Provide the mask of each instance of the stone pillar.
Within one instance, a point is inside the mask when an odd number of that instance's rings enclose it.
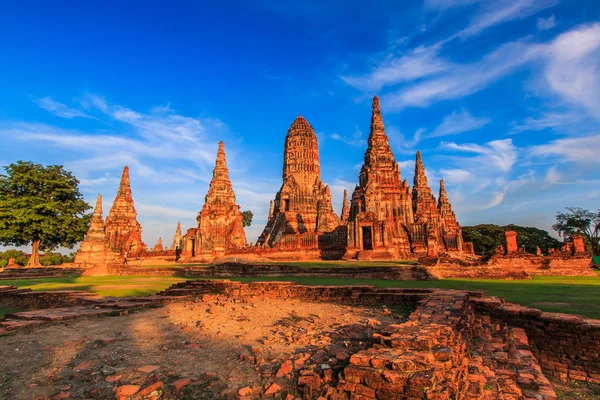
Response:
[[[571,239],[572,239],[573,246],[572,247],[573,255],[584,255],[586,254],[586,250],[584,241],[583,236],[579,235],[573,235]]]
[[[517,238],[517,233],[514,231],[506,231],[505,234],[505,248],[506,254],[510,254],[519,252],[518,251]]]

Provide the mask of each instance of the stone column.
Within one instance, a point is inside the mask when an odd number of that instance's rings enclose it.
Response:
[[[518,251],[517,236],[517,232],[513,231],[506,231],[505,234],[505,248],[506,254],[517,253]]]

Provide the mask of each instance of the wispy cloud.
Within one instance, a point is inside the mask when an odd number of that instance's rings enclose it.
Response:
[[[382,96],[382,101],[388,107],[398,110],[410,106],[425,107],[437,101],[460,98],[474,93],[512,72],[538,57],[542,49],[525,41],[518,41],[505,44],[476,62],[468,64],[455,64],[445,73],[441,76],[427,79],[415,84],[405,86],[397,91]]]
[[[430,47],[419,47],[400,57],[388,57],[375,67],[367,74],[363,76],[341,76],[342,80],[348,84],[361,90],[369,92],[375,92],[388,85],[395,85],[432,75],[448,70],[452,65],[438,56],[439,46],[432,46]]]
[[[545,112],[538,118],[530,117],[525,118],[523,122],[519,124],[515,123],[510,132],[511,134],[515,134],[528,131],[538,131],[546,129],[562,128],[574,125],[581,122],[582,118],[581,113],[569,112]]]
[[[80,117],[83,118],[96,119],[96,117],[91,116],[80,110],[75,109],[68,106],[55,100],[50,97],[44,97],[42,98],[34,99],[34,102],[41,108],[57,116],[62,118],[71,119]]]
[[[557,4],[560,0],[497,0],[493,1],[481,1],[480,8],[470,21],[469,25],[452,37],[451,38],[457,37],[463,40],[479,34],[483,31],[497,25],[511,21],[526,18]]]
[[[482,169],[488,166],[492,166],[504,172],[510,171],[515,164],[518,158],[517,147],[513,144],[512,139],[504,139],[502,140],[494,140],[482,145],[472,143],[468,144],[458,144],[454,142],[442,142],[440,145],[442,149],[450,150],[467,153],[472,153],[478,156],[470,161]]]
[[[444,118],[441,124],[436,127],[431,134],[427,135],[430,137],[437,137],[453,135],[480,129],[481,128],[490,122],[490,119],[482,117],[475,117],[466,109],[462,108],[459,112],[454,112]]]
[[[600,164],[600,157],[598,157],[598,149],[600,149],[600,134],[591,136],[574,138],[566,138],[554,140],[548,143],[534,146],[530,149],[532,155],[541,157],[556,156],[563,160],[574,162],[589,164]]]
[[[355,130],[351,137],[343,136],[337,133],[330,134],[330,138],[337,141],[348,144],[349,145],[358,147],[362,147],[366,144],[366,140],[363,135],[362,131],[360,130],[358,126],[355,126]]]
[[[546,18],[538,17],[537,20],[537,29],[540,31],[544,31],[549,30],[556,26],[556,22],[554,13],[551,16]]]

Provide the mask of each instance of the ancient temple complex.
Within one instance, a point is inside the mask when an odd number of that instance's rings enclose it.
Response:
[[[96,204],[88,231],[75,256],[74,263],[84,268],[90,267],[96,265],[104,265],[120,261],[120,257],[118,253],[110,249],[108,240],[105,233],[105,227],[102,214],[102,196],[98,195]]]
[[[284,147],[283,178],[282,186],[271,203],[268,222],[257,243],[259,247],[279,248],[283,251],[307,250],[315,250],[325,247],[331,248],[337,242],[331,237],[322,236],[324,234],[334,232],[343,223],[333,210],[330,189],[321,179],[320,166],[317,137],[311,125],[301,115],[293,122],[286,135]]]
[[[140,253],[146,250],[146,246],[142,240],[142,228],[140,224],[137,220],[137,214],[135,209],[130,185],[129,170],[128,166],[125,166],[123,172],[118,192],[105,223],[105,230],[111,249],[120,253],[128,252],[129,256]]]
[[[198,259],[212,260],[216,257],[246,246],[246,239],[243,227],[243,218],[239,207],[236,203],[235,194],[229,176],[223,142],[220,142],[212,180],[205,198],[205,202],[197,218],[198,228],[188,230],[184,239],[182,256]]]

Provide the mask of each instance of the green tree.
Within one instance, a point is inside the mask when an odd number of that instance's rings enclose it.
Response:
[[[597,212],[592,212],[586,209],[575,207],[567,207],[568,212],[563,213],[559,211],[556,215],[556,224],[553,225],[553,229],[563,238],[567,238],[573,235],[578,234],[582,235],[587,246],[592,254],[596,256],[600,255],[600,210]]]
[[[252,211],[248,210],[241,212],[243,219],[243,227],[247,227],[251,225],[253,217],[253,215]]]
[[[15,259],[15,261],[18,265],[23,266],[27,265],[28,260],[27,256],[24,252],[20,250],[11,249],[0,253],[0,267],[6,266],[8,264],[8,260],[11,258]]]
[[[537,247],[541,249],[544,254],[548,253],[549,249],[560,247],[560,242],[556,239],[550,236],[548,232],[534,227],[524,227],[510,224],[505,226],[500,226],[492,224],[482,224],[480,225],[463,227],[463,238],[465,242],[473,242],[475,253],[484,256],[492,254],[499,245],[504,244],[506,231],[511,230],[517,232],[517,240],[519,247],[523,247],[529,253],[535,254]]]
[[[70,172],[64,170],[62,166],[52,165],[45,167],[41,164],[19,161],[4,168],[7,174],[0,175],[0,244],[20,246],[32,243],[32,254],[27,265],[31,267],[40,265],[39,250],[50,251],[60,246],[70,248],[83,239],[92,215],[85,212],[91,208],[84,200],[78,188],[79,182]]]

